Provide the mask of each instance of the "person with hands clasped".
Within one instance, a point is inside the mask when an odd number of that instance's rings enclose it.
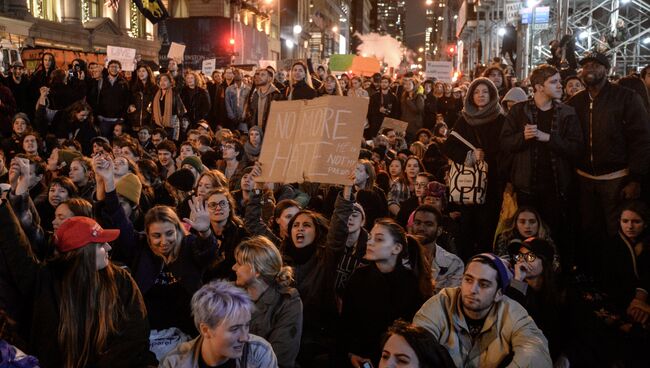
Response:
[[[530,76],[531,83],[535,91],[532,99],[514,105],[508,114],[500,136],[501,147],[505,153],[512,155],[512,165],[509,179],[517,196],[518,206],[530,206],[538,210],[549,226],[561,252],[568,253],[569,222],[569,190],[573,176],[574,166],[583,150],[583,139],[578,118],[573,108],[558,102],[563,94],[560,74],[554,66],[542,65],[533,70]]]
[[[114,167],[109,155],[96,155],[93,160],[97,181],[97,201],[96,208],[102,221],[120,229],[120,234],[113,250],[113,258],[122,262],[131,268],[135,280],[143,295],[152,329],[160,330],[175,327],[195,337],[197,332],[191,318],[190,303],[192,295],[200,288],[202,275],[217,253],[217,241],[210,228],[210,217],[205,201],[195,198],[188,203],[192,214],[181,223],[173,208],[166,206],[156,206],[149,210],[145,216],[145,234],[136,231],[121,205],[113,176]],[[191,233],[188,229],[193,229],[198,235]]]

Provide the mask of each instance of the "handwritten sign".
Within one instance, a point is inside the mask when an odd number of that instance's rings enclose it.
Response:
[[[439,81],[447,83],[452,83],[453,69],[453,65],[451,61],[426,61],[426,69],[425,76],[428,78],[435,78]]]
[[[121,65],[121,69],[125,71],[134,71],[135,67],[136,49],[130,48],[126,48],[108,45],[107,48],[107,60],[115,60],[119,61]]]
[[[202,73],[207,76],[211,76],[215,69],[216,65],[216,59],[206,59],[202,61]]]
[[[272,101],[260,157],[263,174],[255,179],[260,182],[301,183],[305,181],[319,183],[351,185],[353,180],[348,177],[355,172],[369,99],[338,96],[326,96],[314,100],[286,101]]]
[[[167,55],[168,59],[173,59],[179,64],[183,63],[184,54],[186,46],[178,43],[172,42],[171,44]]]
[[[382,129],[388,128],[393,129],[396,133],[401,135],[402,137],[405,136],[406,131],[408,126],[408,122],[405,122],[400,120],[387,117],[385,117],[382,123],[380,130],[380,132],[384,130]]]

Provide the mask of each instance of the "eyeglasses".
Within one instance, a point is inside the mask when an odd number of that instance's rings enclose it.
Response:
[[[222,200],[218,202],[208,202],[207,205],[208,209],[213,210],[219,207],[222,209],[228,208],[229,204],[227,200]]]
[[[428,184],[429,183],[417,183],[416,181],[415,186],[415,187],[422,188],[426,188]]]
[[[235,147],[231,145],[224,145],[223,147],[222,145],[222,150],[232,149],[233,151],[235,148]]]
[[[534,253],[530,252],[528,253],[519,253],[514,255],[514,260],[517,262],[524,260],[528,263],[531,263],[535,261],[537,257],[536,256]]]

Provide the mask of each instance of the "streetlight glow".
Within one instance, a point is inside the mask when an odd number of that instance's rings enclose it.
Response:
[[[589,37],[590,33],[588,30],[585,30],[581,32],[578,37],[579,37],[579,39],[583,40]]]
[[[337,26],[333,26],[332,28],[332,32],[337,33],[339,29]]]
[[[294,45],[292,41],[288,39],[285,42],[286,47],[290,49],[292,49]]]
[[[294,25],[293,29],[293,33],[295,34],[299,34],[302,33],[302,29],[301,25]]]
[[[642,43],[645,44],[650,44],[650,37],[645,37],[647,38],[643,39]]]
[[[421,46],[418,50],[420,53],[424,52],[424,48],[422,47]]]
[[[428,7],[429,6],[433,4],[433,0],[426,0],[425,3]]]
[[[506,34],[506,29],[502,27],[498,29],[498,35],[502,37]]]

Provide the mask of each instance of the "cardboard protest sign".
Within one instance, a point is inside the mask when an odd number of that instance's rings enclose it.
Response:
[[[408,122],[406,122],[399,120],[387,117],[385,117],[380,128],[380,132],[384,130],[382,129],[389,128],[390,128],[396,131],[396,133],[401,134],[403,137],[405,134],[408,126]]]
[[[172,42],[171,44],[167,55],[168,59],[173,59],[179,64],[183,63],[184,55],[185,50],[186,46],[178,43]]]
[[[262,175],[255,179],[259,182],[301,183],[305,181],[319,183],[351,185],[354,181],[348,177],[354,173],[357,163],[368,104],[368,99],[339,96],[328,96],[310,100],[288,101],[272,101],[259,161],[262,165]]]
[[[206,59],[202,61],[202,73],[207,76],[211,76],[215,69],[216,65],[216,59]]]
[[[108,45],[107,48],[107,60],[115,60],[119,61],[121,65],[121,69],[124,71],[135,71],[135,65],[136,49],[130,48],[126,48]]]

